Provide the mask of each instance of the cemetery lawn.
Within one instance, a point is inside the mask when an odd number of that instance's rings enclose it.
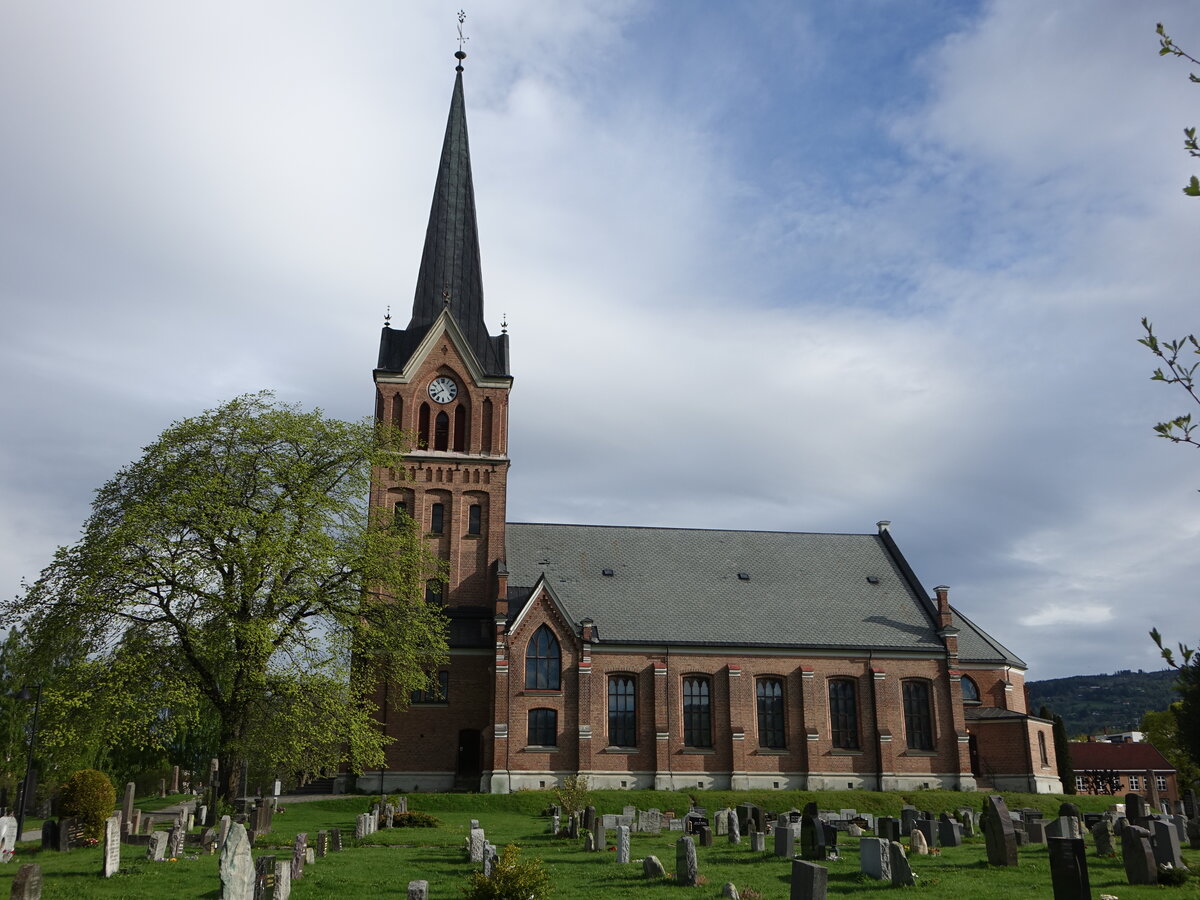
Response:
[[[733,881],[745,897],[749,888],[768,900],[789,898],[790,862],[772,856],[770,834],[766,853],[752,853],[747,837],[738,846],[715,834],[712,848],[697,847],[703,885],[685,890],[670,880],[649,881],[642,877],[641,857],[656,854],[668,872],[674,873],[676,832],[632,836],[632,864],[618,866],[615,851],[583,852],[581,840],[558,839],[546,833],[549,820],[539,815],[554,799],[550,792],[530,791],[507,795],[409,795],[409,810],[431,813],[441,821],[440,827],[383,830],[361,841],[353,840],[354,816],[370,808],[371,796],[288,804],[274,817],[274,831],[257,839],[254,854],[289,858],[295,834],[306,831],[312,846],[317,831],[340,826],[346,849],[307,865],[303,879],[292,884],[294,899],[404,896],[409,880],[427,879],[432,900],[461,899],[465,875],[473,869],[462,850],[471,818],[478,819],[492,844],[519,843],[526,858],[540,857],[551,875],[556,900],[607,898],[719,898],[723,883]],[[217,856],[199,855],[192,845],[178,862],[148,863],[142,846],[124,845],[120,872],[108,880],[101,877],[101,848],[75,850],[68,853],[42,852],[34,842],[24,842],[12,862],[0,868],[0,896],[6,896],[19,864],[32,861],[43,866],[45,900],[60,898],[220,898]],[[1047,850],[1043,844],[1022,847],[1018,869],[988,867],[981,837],[935,856],[909,858],[918,878],[914,891],[929,899],[976,900],[1052,897]],[[935,812],[966,806],[978,809],[985,795],[935,791],[904,794],[768,791],[738,793],[713,790],[691,794],[710,812],[748,800],[775,811],[802,806],[813,799],[824,809],[854,808],[866,812],[897,815],[904,801]],[[1200,877],[1177,889],[1126,885],[1120,858],[1096,858],[1089,840],[1088,862],[1093,896],[1108,892],[1126,900],[1200,900]],[[838,836],[842,859],[829,861],[829,896],[849,896],[893,890],[859,875],[858,839]],[[620,813],[624,805],[687,811],[689,794],[642,791],[594,791],[593,802],[600,813]],[[1007,794],[1009,808],[1037,806],[1054,816],[1062,799],[1070,799],[1086,811],[1105,809],[1111,798]],[[1184,850],[1185,861],[1200,869],[1200,852]],[[616,832],[609,830],[609,847],[614,846]]]

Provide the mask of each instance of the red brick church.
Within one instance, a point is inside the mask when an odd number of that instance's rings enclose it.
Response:
[[[1049,722],[1027,714],[1023,661],[950,605],[948,587],[927,591],[904,558],[885,521],[865,534],[793,533],[518,523],[506,521],[510,374],[508,334],[491,335],[484,321],[480,256],[464,104],[462,66],[458,65],[411,318],[403,330],[384,326],[376,370],[376,415],[416,435],[417,445],[398,470],[376,472],[372,503],[413,516],[448,567],[448,582],[428,586],[429,597],[444,604],[450,623],[450,664],[438,674],[441,690],[381,700],[389,745],[385,788],[403,791],[473,790],[498,792],[553,786],[570,773],[586,774],[595,788],[965,789],[1060,791]],[[373,772],[365,782],[378,791],[382,775]]]

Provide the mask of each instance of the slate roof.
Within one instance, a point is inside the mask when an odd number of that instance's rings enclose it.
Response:
[[[510,615],[517,615],[542,574],[574,624],[586,616],[594,619],[601,643],[739,646],[861,650],[903,650],[940,654],[944,646],[935,633],[933,606],[885,535],[760,532],[606,526],[509,523],[507,527]]]
[[[507,335],[489,336],[483,317],[483,293],[479,244],[461,70],[456,75],[417,283],[411,320],[404,330],[384,328],[381,337],[378,370],[400,371],[445,305],[448,291],[450,311],[487,375],[508,375]]]
[[[960,663],[1000,664],[1027,668],[1027,664],[1010,650],[960,612],[957,608],[952,606],[955,624],[961,629],[958,642]]]
[[[964,708],[965,719],[969,721],[992,720],[1033,720],[1043,722],[1051,721],[1016,711],[997,707],[985,706],[969,707]]]
[[[1151,744],[1141,742],[1119,743],[1099,741],[1070,742],[1068,746],[1072,766],[1076,771],[1095,770],[1114,770],[1143,772],[1148,769],[1159,771],[1174,771],[1174,766]]]

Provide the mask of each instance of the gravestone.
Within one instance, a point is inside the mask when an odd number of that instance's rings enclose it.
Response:
[[[125,787],[121,810],[121,831],[126,834],[131,833],[136,785],[134,782],[128,782]]]
[[[827,900],[828,870],[824,867],[803,860],[795,859],[792,864],[790,900]]]
[[[918,810],[911,805],[905,804],[901,810],[901,834],[911,834],[919,815]]]
[[[331,852],[337,853],[342,851],[342,833],[340,828],[333,828],[329,830],[330,844],[330,848]]]
[[[583,812],[583,820],[580,827],[590,831],[594,832],[597,824],[596,815],[596,808],[593,806],[587,806]]]
[[[58,823],[52,819],[46,819],[43,823],[41,834],[41,846],[42,850],[58,850]]]
[[[924,836],[927,850],[938,846],[938,834],[935,820],[927,818],[917,819],[915,828]]]
[[[846,834],[851,837],[861,838],[864,834],[863,829],[854,822],[849,822],[846,827]]]
[[[684,835],[676,842],[676,878],[678,885],[686,887],[695,887],[698,882],[698,863],[695,845],[691,836]]]
[[[622,816],[630,820],[627,824],[632,828],[633,826],[633,821],[638,817],[638,811],[636,806],[627,805],[623,807]]]
[[[577,812],[572,812],[569,816],[567,831],[568,837],[573,840],[577,839],[580,828],[580,821],[581,815]]]
[[[245,827],[239,823],[234,823],[230,828],[220,859],[220,877],[222,888],[222,900],[252,900],[255,886],[256,874]]]
[[[370,816],[369,812],[357,816],[355,826],[355,839],[362,839],[368,835],[368,823]]]
[[[160,831],[154,831],[149,836],[149,840],[147,845],[146,858],[152,861],[162,861],[166,858],[167,842],[167,836],[166,832]]]
[[[892,817],[880,817],[876,819],[875,828],[875,832],[878,837],[888,841],[896,841],[900,840],[900,830],[901,823],[899,819]]]
[[[74,818],[66,817],[59,820],[59,850],[65,852],[82,847],[86,838],[85,829],[82,822]]]
[[[173,766],[171,778],[170,793],[175,794],[180,792],[180,767],[178,765]]]
[[[1143,820],[1149,815],[1144,799],[1139,794],[1133,793],[1127,793],[1125,796],[1125,814],[1130,823],[1136,825],[1141,825]]]
[[[305,861],[306,865],[310,865],[315,864],[316,857],[315,850],[311,845],[305,848]]]
[[[891,882],[892,878],[889,842],[881,838],[863,838],[860,842],[860,871],[873,879]]]
[[[889,842],[892,882],[893,886],[914,886],[915,878],[909,863],[902,844],[897,841]]]
[[[121,816],[112,816],[107,819],[105,823],[102,872],[104,877],[110,877],[120,869],[121,823]]]
[[[775,825],[773,832],[774,846],[774,853],[775,857],[790,858],[793,854],[793,845],[794,835],[791,825],[783,820],[778,820]]]
[[[1077,805],[1072,802],[1062,802],[1058,812],[1058,817],[1071,817],[1082,820],[1082,814]]]
[[[1090,830],[1093,839],[1097,855],[1104,856],[1109,856],[1115,853],[1114,839],[1115,834],[1112,822],[1107,818],[1103,818]]]
[[[292,881],[299,881],[303,876],[307,856],[306,852],[307,848],[307,833],[302,832],[297,834],[294,841],[291,868]]]
[[[1045,836],[1060,838],[1082,838],[1081,819],[1076,817],[1060,817],[1053,820],[1045,826]]]
[[[836,830],[827,826],[818,816],[815,802],[806,806],[802,819],[800,839],[801,847],[801,856],[808,860],[823,860],[827,858],[831,844],[830,836],[836,842]]]
[[[254,900],[275,900],[276,894],[276,856],[261,856],[255,862],[255,875]]]
[[[428,900],[428,881],[422,880],[417,880],[408,882],[407,895],[407,900]]]
[[[477,828],[473,828],[470,833],[468,841],[469,858],[472,863],[479,863],[483,862],[484,845],[486,841],[484,830]]]
[[[1174,868],[1179,868],[1182,864],[1178,832],[1173,822],[1156,819],[1151,822],[1154,853],[1158,865],[1169,865]]]
[[[1040,844],[1046,843],[1048,832],[1047,826],[1040,821],[1032,821],[1026,823],[1025,830],[1029,843]],[[1070,835],[1059,833],[1057,828],[1054,833],[1049,836],[1057,837],[1070,837]]]
[[[291,865],[290,860],[276,860],[274,865],[275,887],[275,896],[274,900],[289,900],[291,889]]]
[[[643,859],[643,875],[647,878],[663,878],[666,874],[665,869],[659,859],[653,855],[649,855]]]
[[[1092,900],[1086,857],[1085,844],[1083,838],[1051,837],[1047,840],[1054,900]]]
[[[630,827],[623,825],[617,827],[616,831],[617,863],[622,864],[628,864],[630,861]]]
[[[18,820],[14,817],[5,815],[0,818],[0,851],[6,851],[10,853],[15,851],[16,845],[18,838]]]
[[[731,900],[740,900],[740,895],[735,884],[731,882],[727,882],[723,885],[721,897]]]
[[[997,866],[1018,866],[1018,857],[1015,830],[1003,798],[998,795],[991,795],[986,799],[983,820],[988,860],[989,864]]]
[[[939,845],[947,847],[958,847],[962,845],[962,825],[947,813],[942,813],[938,821],[937,837]]]
[[[729,826],[727,832],[727,839],[729,844],[740,844],[741,840],[741,834],[737,825],[736,818],[731,815],[729,821]]]
[[[1194,789],[1188,788],[1183,793],[1182,803],[1184,815],[1189,819],[1197,818],[1200,814],[1197,808],[1197,804],[1196,793]]]
[[[599,852],[605,851],[607,847],[607,831],[602,822],[598,822],[596,830],[594,833],[593,847],[594,851]]]
[[[225,815],[220,818],[218,837],[218,850],[223,850],[232,824],[231,816]]]
[[[36,864],[24,864],[20,868],[13,880],[10,896],[11,900],[41,900],[42,892],[42,875],[40,865]]]
[[[323,858],[327,856],[329,852],[329,832],[326,830],[319,830],[317,834],[315,853],[316,857]]]
[[[1157,864],[1150,840],[1150,833],[1145,829],[1129,823],[1122,831],[1122,856],[1128,884],[1157,885]]]
[[[1181,844],[1187,841],[1187,833],[1186,829],[1187,823],[1187,819],[1182,815],[1175,815],[1170,817],[1170,821],[1176,826],[1178,837]]]
[[[698,830],[698,834],[700,842],[700,846],[705,847],[709,847],[713,846],[713,830],[706,825],[701,825]]]
[[[914,828],[910,835],[909,852],[915,855],[929,855],[929,847],[923,831],[919,828]]]
[[[750,835],[751,852],[765,852],[765,832],[753,831]]]
[[[168,830],[167,849],[168,856],[173,859],[178,859],[182,854],[183,847],[186,833],[183,828],[176,825],[172,827]]]
[[[1187,828],[1187,837],[1189,844],[1189,848],[1193,850],[1200,850],[1200,819],[1188,819]]]
[[[963,809],[959,811],[958,819],[962,823],[964,836],[970,838],[977,837],[979,829],[979,814],[973,810]]]
[[[489,842],[485,842],[483,857],[483,874],[485,878],[492,878],[499,861],[499,856],[495,846]]]

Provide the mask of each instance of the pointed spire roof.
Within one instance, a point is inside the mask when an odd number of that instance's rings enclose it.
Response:
[[[397,369],[406,361],[407,355],[447,306],[486,373],[508,374],[504,335],[493,338],[488,333],[483,316],[483,293],[478,234],[463,90],[462,64],[457,69],[414,300],[412,317],[405,331],[400,333],[385,331],[380,357],[380,369]]]

